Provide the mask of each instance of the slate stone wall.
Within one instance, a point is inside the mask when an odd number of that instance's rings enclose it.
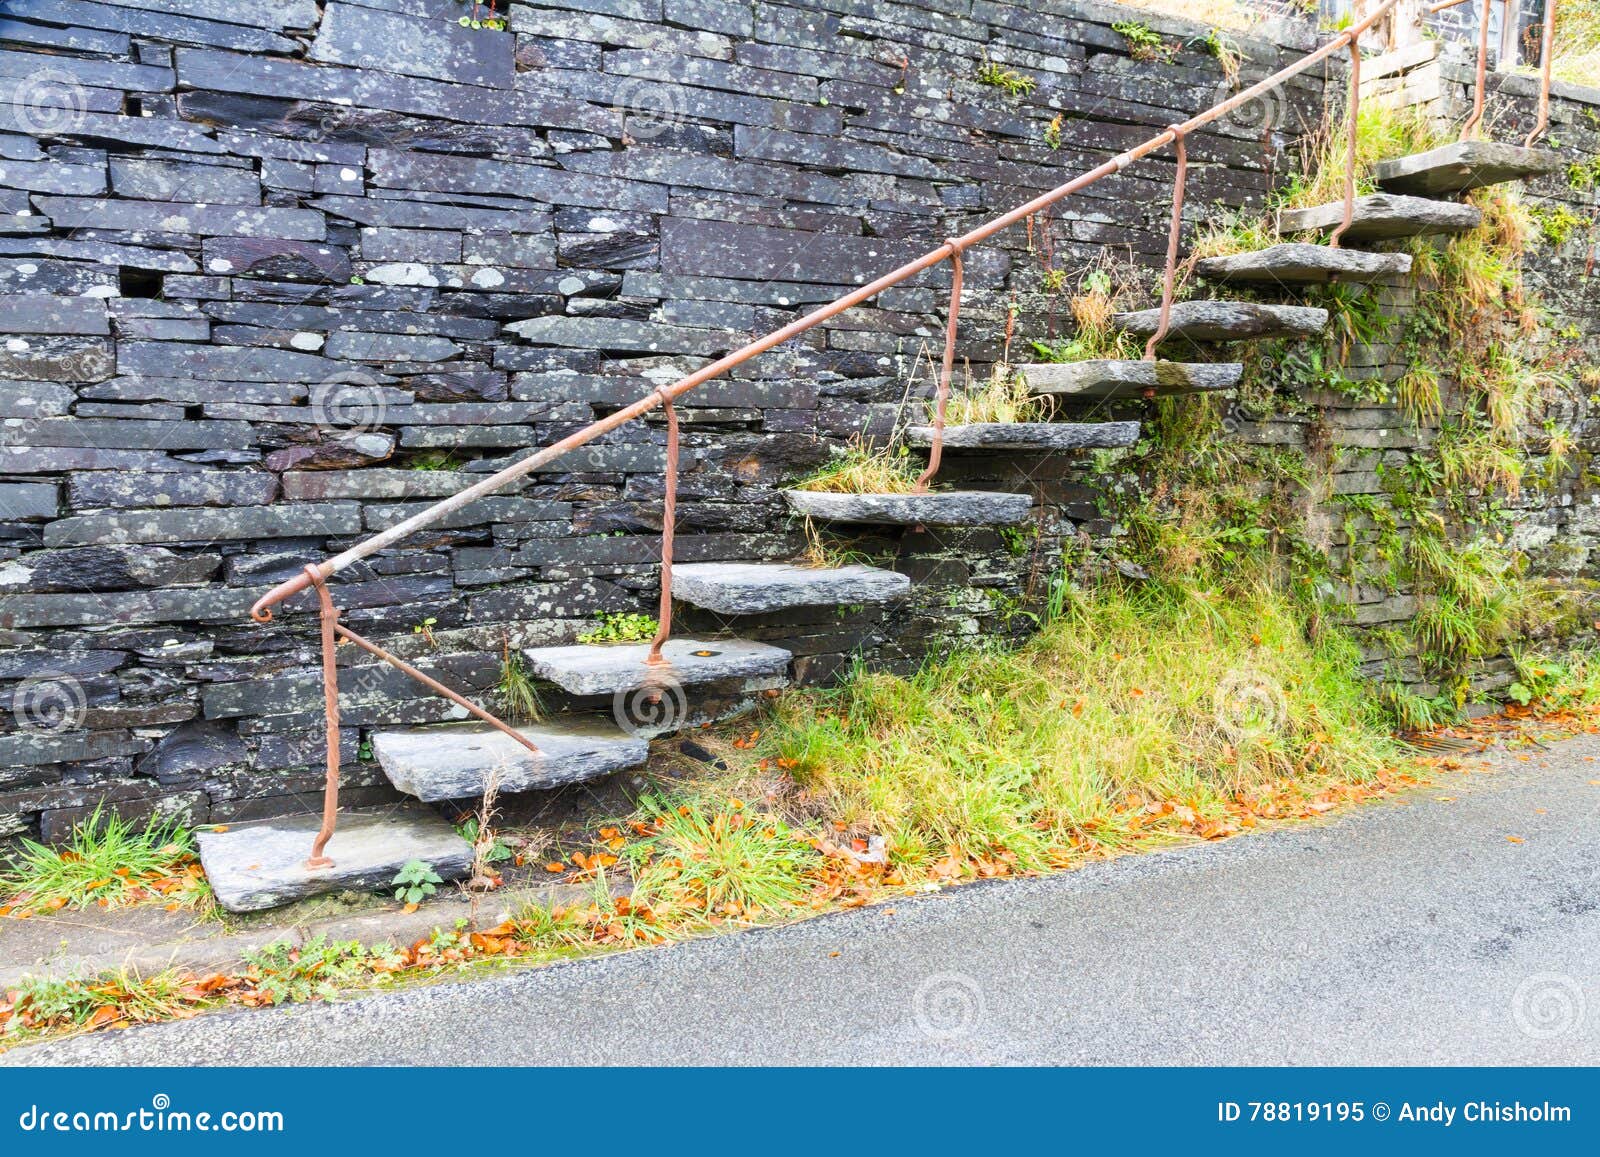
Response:
[[[974,0],[585,0],[501,6],[508,30],[461,28],[459,0],[7,0],[0,26],[0,641],[0,836],[60,837],[95,804],[221,822],[316,808],[321,785],[321,702],[311,601],[297,598],[270,628],[250,624],[246,608],[269,585],[994,214],[1049,188],[1232,91],[1189,27],[1137,13],[1174,43],[1170,62],[1137,62],[1109,24],[1131,13],[1098,3]],[[570,641],[602,610],[653,610],[664,434],[654,421],[633,424],[342,577],[333,589],[348,622],[470,694],[493,694],[506,648]],[[927,384],[949,273],[932,271],[685,398],[679,559],[787,558],[802,542],[776,491],[854,433],[888,431]],[[1015,606],[1048,575],[1064,541],[1113,537],[1089,466],[1061,458],[951,455],[949,480],[1036,493],[1039,522],[1023,534],[910,532],[856,543],[913,575],[914,598],[893,610],[762,617],[739,629],[793,648],[801,679],[826,679],[854,654],[901,669],[955,637],[1026,631]],[[960,351],[979,371],[998,354],[1013,302],[1019,343],[1060,326],[1040,285],[1047,267],[1077,270],[1109,246],[1153,266],[1164,249],[1172,162],[1157,156],[969,256]],[[1193,140],[1190,208],[1259,206],[1300,130],[1320,117],[1323,81],[1314,73]],[[393,798],[363,747],[366,728],[451,718],[451,708],[391,669],[346,659],[346,805]],[[1284,22],[1243,43],[1248,81],[1313,45],[1310,26]],[[1034,82],[1018,97],[975,79],[987,59]],[[1571,294],[1570,264],[1552,268],[1552,286]],[[684,629],[723,625],[685,612]]]

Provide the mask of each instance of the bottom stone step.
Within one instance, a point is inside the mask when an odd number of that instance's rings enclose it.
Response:
[[[219,903],[230,912],[250,912],[280,906],[302,898],[333,891],[387,889],[402,866],[413,859],[426,863],[445,880],[464,878],[471,871],[472,847],[445,821],[421,806],[404,806],[386,812],[342,815],[326,850],[334,865],[324,868],[308,868],[304,865],[321,824],[320,816],[295,817],[221,831],[197,830],[196,835],[201,863]]]
[[[938,491],[922,494],[857,494],[787,489],[784,494],[792,509],[813,518],[833,522],[890,525],[916,525],[944,527],[1015,524],[1026,520],[1032,507],[1030,495],[983,491]]]
[[[516,729],[541,749],[537,755],[497,729],[476,723],[452,724],[379,732],[372,736],[373,753],[392,783],[399,790],[426,802],[481,796],[493,778],[500,793],[545,790],[592,779],[644,764],[649,755],[647,742],[595,721],[563,720]]]
[[[861,565],[817,569],[793,564],[733,562],[685,564],[673,567],[673,595],[683,601],[718,613],[731,615],[767,613],[801,606],[842,606],[889,601],[903,596],[910,590],[910,578],[897,572]]]
[[[669,639],[663,649],[666,666],[649,666],[645,661],[649,652],[649,644],[583,644],[529,649],[524,652],[533,673],[575,695],[613,695],[662,684],[682,686],[730,679],[785,675],[791,658],[790,651],[763,643],[734,639],[705,641],[688,638]]]

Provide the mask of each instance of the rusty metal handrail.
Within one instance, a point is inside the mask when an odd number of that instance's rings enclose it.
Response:
[[[1387,0],[1374,12],[1313,52],[1176,126],[1169,128],[1060,186],[978,226],[837,299],[617,411],[315,566],[325,579],[552,462],[559,457],[625,425],[697,387],[950,258],[1051,205],[1121,170],[1174,142],[1180,133],[1188,134],[1253,101],[1334,54],[1346,49],[1402,1]],[[270,608],[307,589],[312,581],[300,574],[268,591],[252,606],[251,617],[261,623],[272,621]]]
[[[275,586],[253,604],[250,614],[257,623],[271,622],[273,606],[314,587],[321,611],[322,669],[328,736],[327,778],[323,823],[306,866],[316,870],[333,865],[325,850],[336,821],[339,778],[339,716],[336,651],[339,640],[349,641],[390,664],[537,753],[539,748],[523,734],[412,666],[337,623],[339,614],[325,585],[329,577],[519,479],[572,451],[661,407],[668,422],[662,544],[662,583],[659,629],[647,653],[646,663],[653,667],[665,664],[661,650],[671,631],[671,576],[678,467],[678,419],[672,403],[688,391],[806,332],[882,292],[947,260],[952,262],[952,287],[939,380],[929,469],[918,479],[917,491],[925,491],[940,462],[962,287],[962,255],[967,249],[1172,143],[1177,146],[1178,165],[1160,327],[1145,354],[1151,358],[1170,317],[1187,166],[1186,139],[1191,133],[1267,93],[1346,48],[1359,62],[1359,38],[1403,1],[1386,0],[1376,10],[1321,47],[1223,101],[1000,216],[990,220],[821,307],[511,465],[424,510]],[[1345,224],[1347,228],[1354,205],[1352,171],[1346,185]],[[1353,76],[1352,105],[1358,97],[1359,63]]]
[[[1524,140],[1524,147],[1532,147],[1548,130],[1556,21],[1558,0],[1544,0],[1540,64],[1541,79],[1538,103],[1538,117],[1534,128]],[[1489,37],[1489,23],[1493,0],[1481,0],[1473,112],[1463,126],[1459,139],[1466,140],[1474,138],[1481,126],[1486,108],[1487,64]],[[1467,2],[1469,0],[1439,0],[1428,7],[1429,14],[1434,15]],[[1510,8],[1508,0],[1501,0],[1504,19],[1509,19]]]

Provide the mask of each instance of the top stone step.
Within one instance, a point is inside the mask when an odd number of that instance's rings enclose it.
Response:
[[[1481,211],[1472,205],[1381,192],[1356,199],[1351,228],[1343,234],[1343,241],[1368,242],[1444,233],[1461,233],[1476,228],[1482,220]],[[1338,201],[1311,208],[1279,211],[1278,231],[1285,235],[1307,232],[1332,232],[1343,222],[1344,202]]]
[[[1424,152],[1380,162],[1374,169],[1375,181],[1386,189],[1403,194],[1447,195],[1485,186],[1537,176],[1553,171],[1561,165],[1561,157],[1550,151],[1490,141],[1459,141]]]
[[[791,655],[790,651],[758,642],[734,639],[705,641],[687,638],[670,639],[663,648],[664,666],[650,666],[645,662],[650,649],[648,644],[583,644],[529,649],[524,652],[533,673],[576,695],[601,695],[628,692],[663,683],[683,686],[722,680],[786,674]]]
[[[1328,311],[1319,308],[1220,300],[1192,300],[1173,304],[1171,311],[1167,340],[1185,339],[1208,342],[1310,336],[1320,334],[1328,325]],[[1160,310],[1153,308],[1135,312],[1114,314],[1110,320],[1114,326],[1141,336],[1153,334],[1159,327]]]

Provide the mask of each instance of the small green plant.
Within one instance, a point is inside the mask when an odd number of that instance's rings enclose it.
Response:
[[[516,853],[499,835],[491,832],[489,844],[482,857],[485,863],[498,863],[513,859]],[[480,833],[480,819],[475,816],[464,821],[456,829],[458,834],[470,844],[477,846]]]
[[[498,0],[488,0],[486,14],[482,0],[458,0],[458,3],[470,3],[472,11],[459,17],[457,23],[462,26],[474,29],[504,31],[507,27],[507,22],[497,11]]]
[[[578,643],[636,642],[652,640],[660,629],[656,618],[644,614],[620,612],[598,612],[598,626],[578,636]]]
[[[1030,94],[1037,85],[1034,79],[994,61],[986,59],[980,63],[977,74],[978,82],[987,86],[1000,88],[1013,99],[1020,99]]]
[[[1142,62],[1169,61],[1174,51],[1161,35],[1142,22],[1125,21],[1112,24],[1113,30],[1124,38],[1134,59]]]
[[[433,627],[437,625],[437,619],[431,616],[424,618],[420,623],[413,625],[413,634],[422,636],[430,646],[437,647],[438,643],[433,634]]]
[[[351,986],[363,978],[371,954],[357,941],[328,941],[324,935],[319,935],[298,946],[286,941],[275,942],[256,952],[245,954],[246,976],[271,1004],[299,1003],[319,999],[332,999],[342,988]]]
[[[435,893],[439,884],[443,883],[442,878],[429,863],[413,858],[404,864],[390,883],[396,887],[395,898],[403,904],[417,904]]]
[[[1047,146],[1054,150],[1058,150],[1063,142],[1062,129],[1064,114],[1058,111],[1047,126],[1044,135],[1044,140]]]
[[[1190,42],[1217,59],[1229,84],[1236,84],[1239,78],[1242,55],[1237,44],[1221,28],[1211,28],[1205,36]]]
[[[446,451],[429,451],[412,458],[408,464],[409,469],[420,471],[454,471],[463,463],[450,452]]]
[[[1581,231],[1587,230],[1589,223],[1586,218],[1574,212],[1565,204],[1558,203],[1532,209],[1531,213],[1542,237],[1551,247],[1559,247],[1565,244]]]
[[[546,708],[536,680],[527,670],[519,653],[511,649],[508,638],[503,647],[501,677],[498,688],[507,713],[514,722],[534,723],[546,717]]]

